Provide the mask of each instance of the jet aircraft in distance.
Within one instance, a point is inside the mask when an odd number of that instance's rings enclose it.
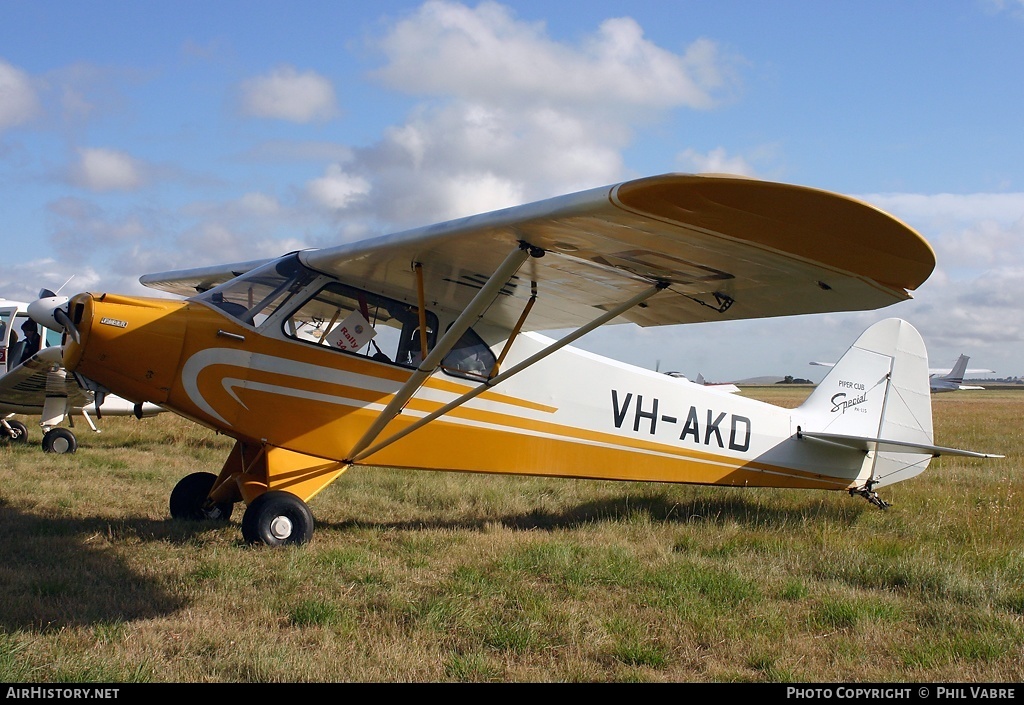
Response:
[[[961,354],[952,368],[929,368],[929,381],[930,391],[934,393],[965,390],[983,390],[984,386],[964,385],[964,375],[975,374],[993,373],[995,370],[980,368],[966,368],[970,357]],[[832,367],[834,363],[812,361],[810,364],[819,366]]]
[[[951,370],[932,370],[930,377],[931,392],[939,392],[965,390],[983,390],[982,386],[964,384],[964,376],[970,374],[994,373],[994,370],[975,368],[971,369],[967,368],[969,357],[961,353]]]

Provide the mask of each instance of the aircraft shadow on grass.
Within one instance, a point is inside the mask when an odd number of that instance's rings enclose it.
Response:
[[[0,522],[5,528],[7,540],[0,544],[0,586],[7,599],[0,601],[0,627],[8,631],[50,629],[132,621],[170,615],[188,606],[188,600],[165,589],[157,579],[142,576],[110,552],[90,547],[90,537],[124,534],[148,542],[191,543],[199,535],[222,526],[216,522],[180,522],[128,516],[113,523],[108,517],[70,518],[49,517],[28,513],[0,499]],[[502,516],[452,520],[439,515],[435,519],[382,522],[352,520],[320,522],[319,528],[339,532],[359,527],[411,531],[429,529],[481,531],[497,522],[515,531],[571,529],[600,522],[647,514],[661,523],[691,523],[734,524],[764,530],[797,525],[811,516],[833,523],[853,524],[867,505],[836,505],[815,501],[788,508],[767,508],[756,500],[724,497],[694,498],[681,502],[668,492],[640,497],[628,494],[581,504],[561,512],[530,511]]]
[[[788,508],[767,508],[756,499],[728,498],[697,498],[681,502],[667,493],[650,496],[625,495],[581,504],[561,512],[535,510],[495,517],[470,518],[454,520],[443,518],[387,522],[369,522],[360,520],[324,521],[318,524],[319,528],[342,531],[358,528],[379,528],[383,530],[415,530],[432,529],[455,530],[483,530],[497,522],[507,528],[524,531],[574,529],[606,521],[618,521],[641,515],[649,516],[655,522],[666,524],[710,523],[716,525],[736,524],[750,529],[769,530],[795,526],[810,518],[846,525],[855,523],[864,510],[866,505],[839,506],[815,501]]]

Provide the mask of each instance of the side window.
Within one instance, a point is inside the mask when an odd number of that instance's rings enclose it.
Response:
[[[62,344],[63,332],[49,329],[44,329],[45,333],[44,338],[44,347],[58,346]]]
[[[468,329],[442,361],[442,369],[451,374],[477,380],[488,378],[494,369],[497,360],[493,352],[473,329]]]
[[[298,340],[376,359],[408,366],[416,366],[422,359],[419,312],[415,306],[383,297],[333,281],[321,289],[292,313],[284,322],[285,335]],[[437,328],[436,315],[426,312],[426,340],[428,349],[434,346]]]

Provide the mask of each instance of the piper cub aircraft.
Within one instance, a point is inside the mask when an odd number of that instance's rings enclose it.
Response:
[[[95,405],[97,416],[101,414],[98,402],[102,403],[102,413],[109,415],[134,415],[140,418],[154,415],[164,410],[151,403],[133,403],[116,396],[98,399],[92,390],[81,386],[78,381],[63,368],[61,342],[63,329],[58,326],[39,329],[39,340],[29,340],[22,328],[30,319],[27,312],[29,304],[0,298],[0,443],[22,443],[28,441],[28,427],[14,415],[39,415],[43,433],[41,446],[46,453],[74,453],[79,446],[74,431],[74,415],[81,415],[94,433],[99,431],[87,408]],[[49,291],[42,291],[45,296],[57,296]],[[70,427],[60,426],[66,418]]]
[[[575,340],[604,324],[663,325],[871,309],[905,301],[936,265],[932,247],[909,226],[863,202],[820,190],[731,176],[672,174],[645,178],[341,246],[293,252],[278,259],[144,275],[140,282],[159,291],[192,295],[186,300],[82,292],[65,303],[37,301],[32,316],[67,330],[63,365],[103,389],[137,402],[153,402],[236,440],[220,471],[187,474],[169,494],[172,518],[228,520],[236,503],[245,502],[240,532],[247,543],[305,544],[315,532],[309,501],[352,466],[369,465],[413,469],[845,491],[885,508],[875,489],[918,475],[939,454],[994,457],[933,445],[927,354],[921,336],[905,320],[886,319],[865,331],[800,408],[784,409],[571,348]],[[557,340],[537,332],[569,330]]]

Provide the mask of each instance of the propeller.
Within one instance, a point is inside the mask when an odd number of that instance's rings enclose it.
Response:
[[[67,311],[69,297],[56,295],[44,288],[40,293],[40,297],[28,305],[27,312],[30,318],[40,325],[55,330],[64,329],[76,343],[81,343],[80,334]]]

